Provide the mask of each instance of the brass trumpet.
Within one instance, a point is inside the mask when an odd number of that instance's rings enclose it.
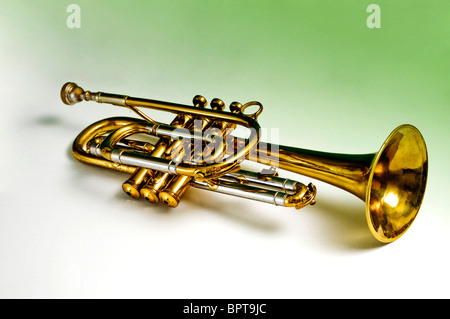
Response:
[[[92,124],[83,130],[74,141],[72,150],[75,158],[83,162],[131,174],[130,178],[123,184],[124,191],[133,198],[142,197],[153,203],[162,202],[171,207],[176,207],[190,186],[281,206],[300,208],[315,203],[316,187],[310,183],[306,185],[298,181],[279,177],[275,167],[320,180],[352,193],[366,203],[366,218],[370,231],[377,240],[386,243],[396,240],[410,227],[420,208],[425,191],[428,167],[428,158],[426,144],[420,132],[413,125],[401,125],[390,134],[377,153],[352,155],[321,152],[274,144],[260,142],[260,127],[257,120],[263,109],[262,104],[254,101],[243,104],[234,101],[230,106],[230,112],[224,111],[225,103],[219,99],[213,99],[208,110],[206,99],[199,95],[194,97],[192,106],[107,93],[86,91],[73,82],[67,82],[61,89],[61,100],[69,106],[82,101],[92,101],[126,107],[137,113],[142,119],[123,117],[108,118]],[[168,125],[154,121],[137,108],[147,108],[175,113],[177,117]],[[258,173],[241,169],[240,164],[245,160],[264,164],[271,168]],[[231,133],[239,125],[250,131],[247,138],[234,137]],[[245,111],[251,106],[258,106],[257,111],[250,114]]]

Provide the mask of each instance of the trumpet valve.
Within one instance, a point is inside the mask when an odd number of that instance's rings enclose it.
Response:
[[[165,186],[165,185],[169,183],[173,177],[173,176],[167,173],[160,172],[156,172],[158,173],[154,174],[153,178],[149,180],[145,186],[141,188],[140,192],[143,197],[150,202],[154,203],[158,203],[159,201],[159,196],[160,192]]]
[[[211,109],[216,110],[223,111],[225,107],[225,103],[220,99],[218,98],[214,98],[210,103]]]
[[[229,107],[231,112],[237,114],[243,113],[241,112],[242,104],[240,103],[235,101],[231,103]]]
[[[146,200],[150,202],[155,204],[159,202],[159,199],[158,194],[153,188],[147,187],[143,187],[140,191],[140,195]]]
[[[189,188],[192,177],[188,176],[177,176],[172,180],[164,190],[159,193],[159,199],[164,203],[170,207],[177,207],[179,203],[181,198],[187,190]]]
[[[207,106],[207,102],[206,98],[200,95],[195,95],[193,99],[193,105],[197,107],[204,108]]]
[[[146,183],[149,179],[150,175],[148,170],[144,168],[138,168],[127,181],[122,184],[122,187],[125,193],[131,197],[137,199],[140,197],[140,190]]]

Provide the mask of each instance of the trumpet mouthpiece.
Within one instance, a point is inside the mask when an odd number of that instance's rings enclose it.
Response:
[[[73,82],[68,82],[63,85],[63,86],[61,90],[61,98],[63,102],[67,105],[71,105],[75,104],[84,100],[85,96],[85,91],[75,83]]]

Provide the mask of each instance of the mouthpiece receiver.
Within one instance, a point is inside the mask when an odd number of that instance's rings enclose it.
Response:
[[[84,100],[85,98],[85,91],[75,83],[73,82],[68,82],[63,85],[63,86],[61,90],[61,98],[63,102],[67,105],[73,105]]]

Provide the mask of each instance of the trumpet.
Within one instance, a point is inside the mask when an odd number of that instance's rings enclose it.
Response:
[[[192,106],[101,92],[85,91],[75,83],[69,81],[61,88],[61,99],[67,106],[83,101],[92,101],[129,108],[142,118],[114,117],[101,120],[88,126],[76,137],[72,147],[73,156],[81,162],[126,173],[131,176],[122,184],[124,192],[134,198],[143,198],[154,204],[160,202],[172,207],[177,207],[185,192],[191,187],[235,196],[271,204],[299,209],[315,203],[316,188],[311,182],[307,185],[295,180],[280,177],[277,168],[312,178],[332,185],[351,193],[364,201],[367,224],[372,235],[380,242],[389,243],[401,237],[415,220],[423,199],[426,186],[428,167],[428,156],[425,142],[419,130],[410,124],[401,125],[394,129],[376,153],[364,154],[340,154],[317,151],[261,142],[261,129],[257,120],[263,109],[261,102],[253,101],[243,104],[234,101],[229,105],[230,111],[225,111],[225,103],[217,98],[211,100],[209,109],[207,100],[203,96],[195,95]],[[170,124],[158,123],[139,109],[145,108],[177,114]],[[269,167],[258,172],[242,169],[242,163],[246,161],[255,162]],[[249,132],[247,137],[237,137],[232,134],[239,125]],[[255,105],[258,109],[252,113],[247,110]]]

